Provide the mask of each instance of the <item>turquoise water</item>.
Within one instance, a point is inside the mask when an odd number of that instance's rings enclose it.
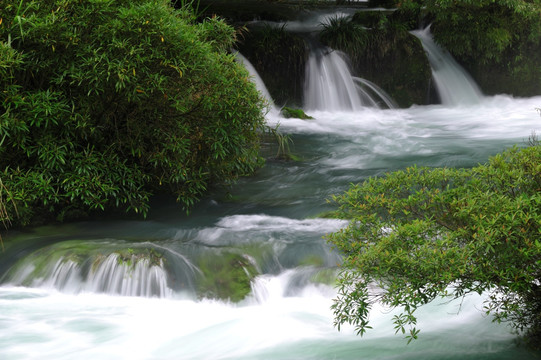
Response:
[[[255,176],[243,179],[228,192],[216,190],[201,202],[189,218],[169,199],[157,201],[148,220],[96,221],[38,228],[4,234],[5,239],[18,238],[18,245],[12,246],[0,260],[2,283],[0,287],[0,359],[528,359],[540,356],[516,346],[516,337],[506,325],[493,323],[482,312],[483,296],[469,296],[463,303],[436,301],[419,312],[420,339],[407,346],[401,335],[394,335],[390,309],[374,309],[371,314],[373,330],[361,339],[348,327],[339,332],[334,327],[330,307],[335,291],[331,284],[315,280],[317,274],[332,274],[341,258],[325,242],[324,235],[345,226],[343,221],[317,218],[318,214],[332,209],[325,199],[368,177],[415,164],[430,166],[472,166],[514,144],[524,145],[532,131],[541,131],[541,119],[534,108],[541,106],[541,97],[526,99],[498,96],[484,98],[480,103],[467,107],[421,106],[397,110],[364,109],[356,112],[313,112],[314,120],[285,119],[270,114],[267,122],[293,137],[292,151],[302,160],[287,162],[270,160]],[[252,283],[250,294],[239,303],[198,298],[195,294],[199,275],[196,259],[200,257],[218,257],[227,252],[238,254],[253,264],[258,274]],[[152,249],[163,257],[168,265],[141,264],[141,274],[124,273],[118,281],[132,288],[124,291],[102,286],[106,279],[98,276],[96,263],[118,249]],[[92,257],[93,267],[58,265],[59,255]],[[139,282],[149,283],[148,293],[132,292]],[[112,262],[108,271],[116,274],[121,270],[118,262]],[[154,292],[156,282],[163,285],[163,292]]]

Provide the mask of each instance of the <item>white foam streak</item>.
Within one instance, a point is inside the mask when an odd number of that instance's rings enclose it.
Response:
[[[333,134],[348,139],[356,139],[363,143],[366,137],[378,136],[382,138],[397,139],[414,142],[423,143],[423,139],[433,139],[440,138],[444,141],[451,138],[455,141],[461,139],[513,139],[518,140],[527,139],[532,132],[541,130],[541,122],[535,109],[541,105],[541,97],[517,99],[504,95],[484,98],[478,105],[472,106],[448,107],[440,105],[424,106],[416,106],[406,109],[385,109],[365,108],[354,113],[341,112],[312,111],[307,113],[315,118],[314,120],[282,119],[270,116],[267,120],[269,124],[279,124],[282,131],[290,133],[319,134]]]
[[[311,236],[320,237],[327,233],[335,231],[345,226],[347,222],[343,220],[331,219],[294,219],[277,216],[272,216],[261,214],[254,215],[235,215],[224,217],[218,220],[215,226],[206,228],[200,230],[194,240],[201,243],[217,245],[248,243],[258,242],[269,243],[279,246],[279,239],[285,240],[289,239],[291,240],[300,236]]]

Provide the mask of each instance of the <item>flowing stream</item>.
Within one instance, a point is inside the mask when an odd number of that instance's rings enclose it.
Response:
[[[537,356],[515,345],[515,336],[505,324],[493,324],[482,312],[483,296],[468,296],[461,302],[435,301],[419,311],[420,339],[408,345],[400,334],[394,335],[390,309],[376,308],[371,313],[372,330],[361,339],[348,326],[337,332],[330,308],[335,292],[333,284],[340,258],[325,241],[325,235],[346,225],[345,221],[319,218],[319,214],[333,209],[325,200],[349,188],[349,184],[415,164],[426,166],[473,166],[514,144],[524,145],[533,131],[541,132],[541,119],[534,108],[541,106],[541,97],[521,99],[501,95],[479,98],[475,104],[416,106],[406,109],[381,109],[360,104],[350,109],[317,107],[311,113],[313,120],[282,119],[275,111],[266,116],[270,126],[276,125],[293,139],[292,151],[301,161],[269,161],[252,177],[243,179],[227,193],[216,191],[203,200],[188,218],[177,206],[166,200],[155,204],[148,220],[93,221],[43,227],[4,234],[5,239],[15,239],[0,259],[0,359],[405,359],[528,359]],[[226,286],[219,264],[224,261],[240,277],[251,274],[248,294],[237,302],[217,299],[201,289],[210,281]]]

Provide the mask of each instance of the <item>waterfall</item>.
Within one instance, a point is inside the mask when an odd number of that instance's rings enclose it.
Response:
[[[448,52],[436,44],[430,31],[430,25],[424,29],[413,31],[412,34],[419,38],[427,54],[432,70],[432,75],[434,82],[442,103],[450,106],[474,104],[479,103],[483,96],[481,91],[475,82],[470,76],[453,58]]]
[[[134,251],[130,249],[108,253],[96,252],[85,250],[83,245],[62,248],[60,243],[36,252],[21,260],[7,275],[5,280],[14,285],[56,289],[63,292],[72,293],[88,292],[127,296],[157,297],[161,298],[170,297],[173,293],[173,289],[169,285],[170,280],[164,264],[164,260],[161,256],[145,253],[146,249]]]
[[[256,86],[257,89],[268,103],[270,108],[270,112],[275,114],[279,113],[279,109],[276,107],[272,98],[262,79],[255,68],[246,57],[243,56],[240,52],[236,52],[235,54],[237,61],[243,65],[252,77],[252,80]]]
[[[167,284],[167,274],[163,266],[163,261],[160,259],[158,264],[152,264],[148,258],[139,259],[134,256],[127,259],[121,259],[118,254],[110,254],[92,271],[88,274],[85,287],[92,292],[115,294],[127,296],[142,296],[149,297],[156,296],[161,298],[170,296],[172,291]]]
[[[380,108],[382,104],[390,108],[394,108],[395,104],[385,92],[374,84],[362,79],[353,76],[347,61],[347,56],[342,52],[326,48],[313,50],[309,57],[306,72],[305,93],[305,108],[309,110],[340,111],[357,111],[366,106]]]

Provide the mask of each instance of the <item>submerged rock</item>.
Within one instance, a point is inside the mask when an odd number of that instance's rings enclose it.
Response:
[[[224,251],[211,256],[207,255],[201,257],[197,264],[200,271],[200,277],[197,282],[197,291],[198,297],[231,301],[236,302],[243,300],[251,291],[251,282],[258,272],[252,261],[246,256],[231,252]]]
[[[308,115],[301,109],[296,109],[288,107],[283,107],[281,111],[281,115],[285,118],[294,118],[306,120],[313,119],[313,117]]]

